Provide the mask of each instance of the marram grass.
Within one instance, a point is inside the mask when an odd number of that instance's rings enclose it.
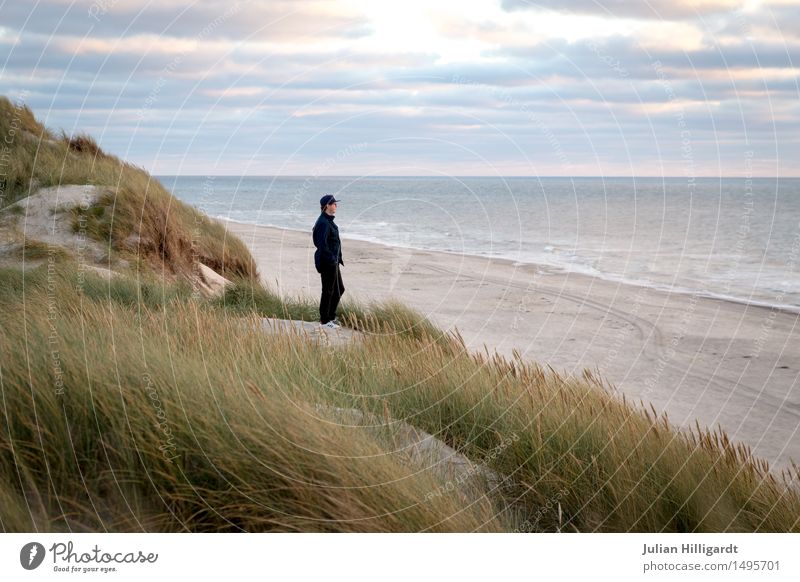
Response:
[[[223,224],[176,198],[143,169],[104,152],[89,135],[57,135],[36,120],[31,109],[0,95],[0,141],[4,146],[0,176],[0,210],[44,187],[64,185],[95,185],[103,188],[99,199],[87,208],[75,207],[71,209],[74,228],[84,228],[87,235],[110,247],[113,260],[122,259],[135,264],[138,269],[169,275],[176,279],[190,277],[198,260],[227,278],[258,279],[256,264],[245,244],[236,237],[228,235]]]
[[[175,293],[176,299],[160,307],[140,309],[115,300],[82,297],[60,271],[50,276],[47,287],[29,286],[14,310],[3,296],[4,330],[2,345],[3,415],[0,464],[3,485],[0,518],[5,530],[216,531],[497,531],[503,529],[487,500],[466,508],[453,495],[420,504],[423,494],[440,485],[429,473],[400,463],[364,431],[340,426],[321,417],[312,400],[304,400],[269,374],[268,360],[279,357],[289,366],[292,350],[285,337],[266,338],[257,331],[243,331],[235,320]]]
[[[800,531],[800,472],[796,466],[776,476],[742,444],[731,443],[723,432],[675,432],[665,417],[619,398],[594,372],[570,379],[532,362],[467,352],[459,334],[444,334],[423,317],[396,301],[363,305],[345,300],[340,311],[343,323],[366,334],[366,341],[331,349],[294,333],[266,335],[258,327],[260,316],[316,321],[316,302],[302,297],[279,297],[259,284],[254,260],[241,240],[228,236],[222,225],[174,198],[146,172],[104,152],[89,135],[57,136],[36,120],[30,109],[0,97],[0,140],[9,145],[0,179],[0,206],[11,221],[15,215],[8,205],[44,186],[79,184],[102,185],[102,195],[92,207],[71,209],[74,224],[140,269],[106,280],[72,262],[66,252],[31,239],[18,252],[45,263],[34,270],[0,269],[0,528],[7,531],[662,531],[674,532]],[[440,467],[412,460],[399,436],[406,425],[429,432],[473,461],[488,478],[482,495],[465,495],[466,483],[446,477]],[[188,283],[198,260],[235,281],[220,299],[200,301]],[[339,410],[354,418],[377,419],[380,430],[349,421]]]
[[[0,526],[7,531],[684,531],[800,531],[800,499],[797,468],[775,476],[743,446],[731,443],[723,433],[677,433],[665,419],[619,398],[592,372],[573,379],[517,358],[468,354],[459,336],[442,332],[400,304],[349,305],[343,318],[366,332],[365,342],[329,349],[297,334],[267,335],[257,329],[258,318],[276,311],[303,313],[304,303],[282,302],[263,288],[240,289],[229,301],[198,301],[187,288],[125,278],[105,281],[66,262],[24,273],[15,269],[0,270],[0,310],[4,317],[0,343]],[[320,412],[334,408],[362,410],[390,427],[402,421],[434,435],[498,476],[479,499],[469,501],[434,468],[409,462],[398,444],[377,437],[375,432]]]

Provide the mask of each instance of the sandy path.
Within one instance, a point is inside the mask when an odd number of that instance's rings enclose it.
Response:
[[[603,377],[628,396],[652,403],[658,411],[666,411],[674,425],[722,426],[732,439],[745,442],[777,468],[788,466],[790,457],[800,463],[800,314],[692,295],[676,294],[611,282],[584,275],[563,273],[532,265],[518,266],[507,260],[407,249],[348,239],[343,231],[343,278],[346,290],[342,301],[396,298],[419,310],[445,330],[456,326],[471,349],[486,349],[510,355],[515,348],[522,356],[570,374],[580,374],[583,368],[598,368]],[[313,246],[310,233],[232,223],[227,226],[253,250],[265,283],[285,294],[318,297],[320,282],[313,264]]]

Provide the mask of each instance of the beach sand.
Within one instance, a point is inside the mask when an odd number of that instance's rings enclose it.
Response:
[[[693,426],[696,419],[702,427],[725,429],[730,439],[748,444],[755,455],[767,460],[775,471],[788,466],[791,458],[800,464],[800,314],[689,294],[671,293],[533,265],[519,265],[510,260],[401,248],[347,238],[342,232],[343,279],[346,290],[342,301],[397,299],[418,310],[444,330],[458,329],[470,349],[511,355],[514,349],[526,360],[535,361],[569,375],[580,376],[584,367],[596,371],[626,397],[652,404],[658,412],[665,411],[676,428]],[[229,230],[243,240],[252,250],[265,284],[284,295],[306,295],[318,301],[321,281],[314,267],[311,233],[227,222]]]

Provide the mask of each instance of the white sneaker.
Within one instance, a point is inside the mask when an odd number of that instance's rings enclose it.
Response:
[[[320,324],[322,328],[333,329],[337,329],[342,327],[333,321],[330,321],[324,324]]]

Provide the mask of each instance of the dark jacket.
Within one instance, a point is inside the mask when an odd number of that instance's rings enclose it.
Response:
[[[318,218],[313,228],[313,241],[316,248],[314,258],[317,272],[322,272],[322,268],[328,268],[336,266],[338,264],[344,265],[341,252],[341,243],[338,230],[338,226],[334,223],[334,217],[322,212]]]

